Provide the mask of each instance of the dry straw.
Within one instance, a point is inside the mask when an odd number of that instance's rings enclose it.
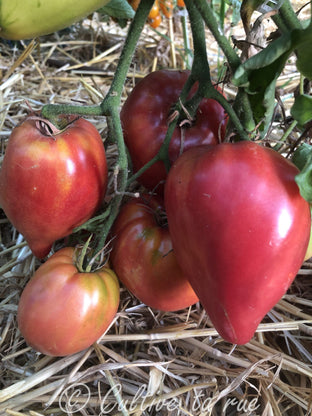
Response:
[[[77,414],[86,415],[208,415],[291,415],[309,415],[312,411],[312,262],[305,262],[290,290],[264,319],[253,339],[245,346],[234,346],[221,340],[199,304],[178,312],[164,313],[148,308],[122,288],[119,312],[109,331],[89,350],[64,358],[53,358],[40,355],[26,345],[17,328],[16,315],[19,297],[24,286],[39,264],[33,257],[22,238],[0,212],[0,411],[0,415],[25,416]],[[25,116],[29,106],[38,111],[45,103],[99,103],[108,90],[122,46],[126,29],[122,29],[113,21],[100,25],[94,16],[92,21],[88,20],[68,30],[31,42],[1,42],[0,69],[0,163],[11,131]],[[147,27],[141,37],[124,91],[123,100],[136,79],[159,67],[183,67],[183,41],[179,16],[175,16],[170,25],[163,23],[158,33]],[[298,74],[290,62],[280,80],[280,97],[287,115],[294,89],[298,84]],[[220,55],[216,44],[207,32],[209,59],[214,79],[218,80],[217,66]],[[105,140],[107,131],[105,118],[93,120]],[[112,171],[116,155],[116,148],[108,146],[108,160]],[[228,35],[234,34],[238,40],[244,36],[240,28],[236,33],[227,23],[225,30]],[[278,124],[273,126],[271,138],[276,141],[282,134]],[[223,85],[230,98],[236,92],[230,85]],[[160,33],[167,35],[170,39],[162,37]]]

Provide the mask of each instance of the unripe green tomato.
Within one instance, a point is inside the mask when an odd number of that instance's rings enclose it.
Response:
[[[86,1],[68,0],[0,0],[0,37],[12,40],[17,40],[28,39],[48,34],[65,28],[78,21],[111,1],[109,0],[90,0]]]

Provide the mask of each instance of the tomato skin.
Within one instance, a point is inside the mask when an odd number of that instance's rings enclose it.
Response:
[[[176,261],[175,255],[172,250],[171,238],[167,227],[161,227],[157,222],[154,214],[163,209],[162,204],[158,198],[148,196],[137,199],[132,199],[123,206],[116,220],[112,230],[113,240],[113,246],[110,258],[112,266],[121,282],[141,301],[152,308],[164,311],[174,311],[188,307],[198,301],[198,299],[185,276]]]
[[[160,1],[156,0],[155,1],[149,13],[148,18],[152,19],[157,18],[155,17],[159,15],[159,2]]]
[[[160,26],[160,25],[162,21],[161,15],[159,14],[157,15],[153,18],[148,18],[148,22],[151,27],[155,29]]]
[[[18,326],[27,343],[36,350],[44,354],[54,356],[65,356],[81,351],[90,346],[101,336],[110,325],[116,314],[119,304],[119,285],[117,277],[111,269],[105,267],[95,272],[85,273],[79,273],[75,264],[75,248],[67,247],[58,251],[39,267],[22,292],[18,308]]]
[[[44,135],[36,126],[36,121],[29,118],[13,130],[8,143],[0,173],[0,204],[10,221],[25,238],[35,256],[42,258],[48,254],[54,241],[70,234],[75,227],[83,223],[91,217],[99,207],[106,191],[107,183],[107,166],[105,152],[101,136],[91,123],[81,118],[73,122],[62,132],[52,137]]]
[[[168,120],[172,107],[177,101],[180,93],[190,73],[189,71],[167,70],[159,70],[149,74],[138,83],[131,92],[124,104],[121,111],[121,120],[123,128],[125,141],[132,159],[134,172],[136,172],[157,154],[165,137],[168,125]],[[224,139],[227,119],[224,111],[220,104],[210,99],[204,99],[200,104],[196,115],[196,119],[192,126],[176,127],[169,148],[169,157],[171,162],[175,161],[179,155],[182,147],[184,151],[189,148],[201,144],[216,144]],[[139,177],[138,181],[149,190],[159,189],[161,194],[162,187],[158,185],[167,178],[167,173],[163,162],[157,162]],[[195,92],[193,88],[191,95]]]
[[[188,276],[193,287],[212,322],[221,336],[226,340],[238,344],[244,344],[250,340],[263,317],[282,297],[294,279],[303,261],[309,240],[311,221],[309,204],[301,197],[294,177],[299,172],[295,166],[272,149],[265,148],[251,142],[239,142],[234,144],[224,143],[217,146],[202,146],[188,150],[175,163],[169,173],[165,189],[165,204],[167,212],[169,228],[178,262]]]

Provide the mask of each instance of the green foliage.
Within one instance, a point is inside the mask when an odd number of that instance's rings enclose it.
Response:
[[[276,82],[283,69],[288,58],[294,47],[292,39],[291,33],[287,33],[274,41],[267,47],[241,64],[236,71],[232,80],[233,84],[239,87],[244,88],[249,97],[253,112],[256,124],[261,123],[260,128],[260,132],[262,137],[266,134],[270,125],[274,111],[275,99],[275,92]]]
[[[125,0],[111,0],[108,4],[99,9],[99,12],[110,16],[119,19],[132,19],[134,16],[134,11],[127,1]]]
[[[312,80],[311,50],[312,36],[312,24],[311,21],[309,25],[304,31],[304,36],[302,36],[302,41],[300,45],[297,49],[297,68],[300,73],[308,79]]]
[[[303,125],[312,120],[312,96],[304,94],[297,96],[296,98],[293,106],[291,110],[291,113],[295,120],[297,120],[300,125]]]
[[[296,150],[293,157],[293,161],[296,165],[301,171],[296,177],[295,179],[300,191],[301,196],[305,199],[311,204],[312,202],[312,146],[308,144],[304,143]]]

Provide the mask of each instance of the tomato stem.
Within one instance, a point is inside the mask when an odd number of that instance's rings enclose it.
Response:
[[[233,106],[229,105],[221,94],[215,94],[208,82],[209,93],[205,95],[208,98],[214,98],[224,107],[237,131],[241,139],[250,139],[249,135],[255,134],[255,124],[253,116],[253,112],[247,94],[243,89],[239,88]],[[234,50],[231,44],[221,31],[213,11],[208,2],[200,0],[186,0],[186,5],[192,21],[191,12],[195,17],[195,12],[191,10],[196,7],[202,18],[216,40],[219,46],[222,50],[227,60],[231,73],[234,73],[241,64],[241,59]],[[199,32],[203,32],[202,28],[196,24],[192,26],[193,37],[198,36],[196,37],[202,36]],[[206,60],[208,65],[207,57],[202,52],[202,47],[201,45],[198,55],[200,60]],[[196,71],[196,75],[200,77],[200,69],[205,70],[202,66],[203,64],[207,66],[204,62],[199,67],[199,71]],[[194,53],[196,56],[196,46],[194,42]]]
[[[86,255],[89,247],[90,242],[92,238],[92,235],[91,235],[86,242],[82,248],[79,252],[77,256],[76,266],[79,272],[81,273],[90,271],[90,269],[87,265],[86,270],[84,264],[86,259]]]

